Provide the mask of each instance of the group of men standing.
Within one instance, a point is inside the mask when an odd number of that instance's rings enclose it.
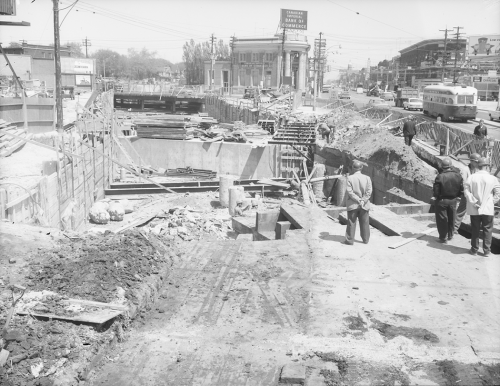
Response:
[[[475,153],[470,156],[470,163],[468,167],[458,170],[453,167],[451,159],[444,158],[441,165],[442,169],[436,178],[433,187],[435,202],[435,214],[439,237],[439,241],[445,244],[457,233],[465,214],[470,215],[472,231],[470,255],[477,255],[480,246],[479,242],[481,229],[484,233],[483,248],[483,256],[489,256],[491,251],[494,211],[494,204],[500,200],[500,185],[496,177],[489,173],[489,160]],[[353,245],[358,219],[360,227],[360,233],[362,241],[367,244],[370,238],[369,215],[372,186],[371,178],[361,173],[363,165],[360,161],[355,160],[352,165],[352,173],[347,178],[346,196],[347,216],[347,226],[344,244]]]
[[[471,247],[469,254],[476,255],[479,249],[480,230],[484,231],[483,250],[483,256],[489,256],[491,248],[494,213],[494,204],[500,200],[500,185],[496,177],[489,173],[489,160],[475,153],[470,156],[469,168],[458,171],[453,168],[451,159],[445,158],[442,162],[442,170],[436,178],[433,187],[433,192],[435,200],[435,213],[440,242],[447,243],[457,233],[463,218],[466,214],[470,215],[472,229],[471,234]],[[457,210],[457,199],[461,200]]]

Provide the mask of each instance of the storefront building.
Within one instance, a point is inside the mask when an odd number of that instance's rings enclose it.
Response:
[[[286,33],[284,39],[282,34],[269,38],[235,39],[232,52],[232,61],[214,61],[214,88],[223,87],[226,91],[230,88],[254,87],[279,88],[283,83],[291,85],[293,89],[305,91],[307,87],[306,73],[307,75],[308,52],[310,48],[306,36],[298,33]],[[211,61],[205,61],[205,85],[210,87],[210,79]],[[285,53],[283,62],[283,52]]]

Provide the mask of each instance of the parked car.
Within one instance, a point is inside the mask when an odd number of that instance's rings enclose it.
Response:
[[[418,110],[422,111],[423,109],[423,101],[422,99],[414,98],[409,98],[408,101],[403,102],[403,108],[406,110]]]
[[[394,95],[390,92],[381,92],[380,94],[380,98],[386,101],[394,101]]]
[[[370,99],[369,102],[369,106],[373,108],[380,109],[389,109],[390,107],[388,103],[384,100],[380,99]]]
[[[495,120],[495,119],[500,121],[500,104],[498,104],[496,110],[494,111],[490,111],[489,114],[490,120]]]
[[[339,94],[339,99],[350,99],[350,95],[348,91],[344,91]]]

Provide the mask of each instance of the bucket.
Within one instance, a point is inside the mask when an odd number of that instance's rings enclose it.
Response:
[[[440,145],[440,156],[445,156],[446,154],[446,145]]]

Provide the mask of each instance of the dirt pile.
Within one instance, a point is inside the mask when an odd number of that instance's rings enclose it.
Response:
[[[49,386],[53,384],[50,376],[67,366],[72,362],[90,359],[97,352],[101,345],[111,339],[113,332],[109,331],[100,333],[88,326],[72,324],[58,321],[42,322],[27,316],[21,318],[17,318],[15,323],[4,337],[5,344],[4,348],[10,352],[7,365],[0,368],[0,384],[12,386]]]
[[[386,129],[369,125],[349,128],[339,133],[336,141],[334,145],[342,150],[351,152],[355,157],[370,161],[379,165],[382,169],[405,178],[411,179],[427,185],[432,185],[434,181],[437,171],[419,158],[409,146],[405,145],[404,140],[400,137],[396,137]]]
[[[31,264],[31,271],[27,277],[31,280],[30,289],[34,291],[49,290],[65,296],[103,302],[111,302],[117,299],[117,287],[123,288],[125,298],[133,301],[134,296],[133,289],[138,288],[145,277],[159,272],[159,265],[169,259],[174,253],[173,248],[169,249],[153,234],[146,237],[140,232],[134,229],[122,234],[116,234],[108,232],[103,235],[96,234],[62,244],[58,249],[40,252],[44,257],[45,263],[39,264],[35,262]]]
[[[138,291],[148,277],[160,272],[170,265],[178,248],[162,241],[154,234],[146,235],[135,229],[122,234],[106,233],[102,235],[85,234],[62,239],[52,248],[38,250],[27,265],[28,273],[24,283],[29,289],[15,309],[19,312],[41,290],[40,302],[34,302],[30,312],[42,315],[49,314],[65,317],[71,317],[80,312],[69,309],[64,302],[68,297],[93,301],[138,304]],[[51,385],[54,375],[73,367],[83,369],[83,365],[93,358],[99,349],[113,338],[123,326],[128,327],[128,318],[120,316],[98,327],[94,324],[78,325],[64,321],[40,320],[29,315],[14,315],[7,333],[3,337],[3,348],[9,352],[7,364],[0,368],[0,385],[25,386]],[[0,303],[0,325],[3,326],[10,303],[9,295],[6,287]],[[84,308],[84,312],[91,313],[98,310],[90,306]]]

